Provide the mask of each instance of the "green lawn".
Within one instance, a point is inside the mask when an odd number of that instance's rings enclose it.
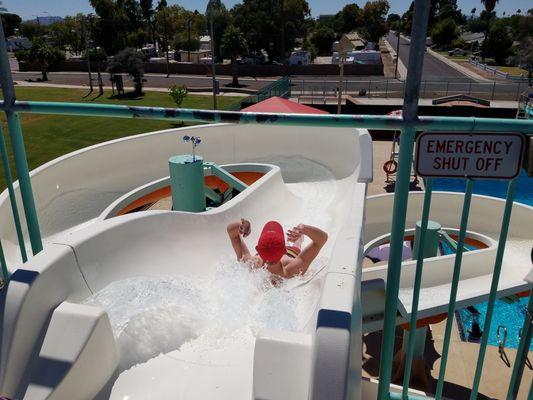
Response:
[[[453,56],[449,56],[447,51],[438,51],[436,52],[442,55],[451,60],[458,61],[467,61],[469,58],[469,56],[463,56],[459,55]]]
[[[502,72],[507,73],[514,76],[518,76],[522,74],[527,77],[527,71],[518,67],[504,66],[497,66],[496,68]]]
[[[147,132],[175,127],[181,125],[165,121],[115,118],[66,116],[62,116],[31,114],[21,114],[21,122],[29,166],[31,170],[46,162],[72,151],[98,143],[118,138]],[[54,101],[122,104],[143,106],[176,107],[167,93],[163,92],[147,92],[142,98],[128,99],[118,99],[110,98],[111,93],[105,93],[100,97],[93,96],[84,98],[88,91],[81,89],[73,89],[38,87],[16,87],[16,95],[18,100],[38,101]],[[212,97],[189,94],[182,104],[182,108],[212,109]],[[223,109],[242,98],[235,96],[219,96],[218,101],[219,108]],[[9,136],[3,114],[0,118],[7,144],[8,150],[10,150]],[[5,189],[5,178],[3,167],[1,167],[0,178],[0,190]],[[13,164],[11,172],[15,175]]]

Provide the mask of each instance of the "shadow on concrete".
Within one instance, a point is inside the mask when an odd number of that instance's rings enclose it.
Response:
[[[367,334],[363,336],[363,343],[364,351],[362,369],[369,375],[375,378],[379,378],[379,371],[380,353],[382,337],[382,331]],[[430,331],[428,331],[424,356],[424,361],[427,374],[429,378],[429,387],[419,387],[412,379],[410,386],[415,389],[421,390],[425,392],[429,395],[434,395],[437,387],[437,380],[431,374],[434,368],[434,365],[441,357],[439,353],[435,348],[434,341]],[[467,399],[470,397],[471,389],[454,383],[445,381],[443,388],[443,397],[458,399]],[[395,355],[401,349],[403,329],[397,326],[395,337],[394,351]],[[479,393],[477,399],[482,400],[489,400],[491,398]],[[402,381],[393,382],[402,386]],[[398,371],[392,371],[394,376]],[[396,376],[403,377],[403,373]],[[451,369],[454,366],[448,365]]]

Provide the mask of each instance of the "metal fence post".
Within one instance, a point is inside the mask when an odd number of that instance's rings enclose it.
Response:
[[[491,100],[494,100],[495,93],[496,81],[494,81],[493,84],[492,91]]]
[[[16,172],[18,177],[21,196],[24,208],[27,226],[33,253],[36,254],[42,250],[42,243],[36,209],[31,184],[25,148],[19,121],[18,115],[9,108],[15,104],[15,92],[9,62],[7,51],[7,47],[1,20],[0,21],[0,83],[4,99],[5,111],[12,146]]]
[[[385,400],[390,398],[390,385],[392,374],[392,366],[399,291],[406,215],[409,193],[409,186],[416,129],[410,127],[404,129],[400,137],[399,165],[395,190],[393,207],[392,226],[387,274],[385,310],[380,359],[380,371],[378,389],[378,400]],[[403,120],[409,123],[415,122],[418,118],[417,112],[426,39],[429,11],[429,0],[415,0],[411,37],[411,46],[408,65],[402,116]]]
[[[447,81],[446,84],[446,89],[445,96],[448,96],[449,85],[449,81]]]
[[[518,101],[520,97],[520,92],[521,82],[518,82],[517,88],[516,99],[515,101]]]
[[[386,82],[385,97],[386,98],[388,98],[388,91],[389,81],[387,78]]]
[[[489,335],[494,307],[503,258],[506,243],[509,224],[511,215],[516,184],[516,178],[509,182],[507,195],[498,244],[493,274],[487,308],[485,320],[483,328],[486,333],[482,337],[476,368],[475,375],[470,396],[470,400],[474,400],[477,398],[479,383],[480,383],[486,349],[488,342]],[[517,352],[517,362],[519,359]]]

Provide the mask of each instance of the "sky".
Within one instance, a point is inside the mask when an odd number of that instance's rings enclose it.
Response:
[[[37,15],[42,16],[59,16],[74,15],[79,12],[87,13],[94,12],[89,3],[89,0],[2,0],[3,5],[8,11],[20,15],[24,20],[29,19],[35,19]],[[321,14],[333,14],[339,11],[345,5],[354,1],[338,0],[307,0],[311,8],[312,15],[315,17]],[[518,8],[524,12],[533,7],[531,0],[515,0],[511,2],[503,0],[498,3],[495,9],[500,16],[505,10],[507,14],[514,14]],[[194,10],[204,11],[208,0],[167,0],[168,4],[178,4],[187,9]],[[478,13],[482,10],[482,6],[479,0],[458,0],[458,4],[465,14],[469,15],[470,11],[475,7]],[[408,8],[411,0],[389,0],[391,7],[390,12],[401,14]],[[234,4],[242,2],[239,0],[223,0],[226,7],[231,8]],[[359,0],[355,2],[361,6],[365,4],[365,0]],[[152,1],[156,4],[157,0]]]

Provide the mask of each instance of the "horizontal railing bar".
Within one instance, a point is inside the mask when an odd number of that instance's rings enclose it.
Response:
[[[402,396],[402,393],[396,392],[390,392],[388,397],[392,400],[434,400],[434,398],[428,396],[418,395],[409,394],[405,397]]]
[[[246,113],[231,111],[222,111],[134,106],[103,104],[96,104],[53,102],[17,101],[12,107],[0,102],[0,110],[9,110],[21,113],[91,116],[131,118],[171,120],[204,122],[249,123],[263,123],[285,125],[316,126],[345,127],[355,127],[388,130],[398,130],[404,128],[413,128],[420,131],[436,130],[459,131],[489,131],[493,133],[515,131],[533,135],[533,121],[506,119],[487,118],[422,116],[413,121],[408,121],[396,116],[365,115],[311,114]]]

